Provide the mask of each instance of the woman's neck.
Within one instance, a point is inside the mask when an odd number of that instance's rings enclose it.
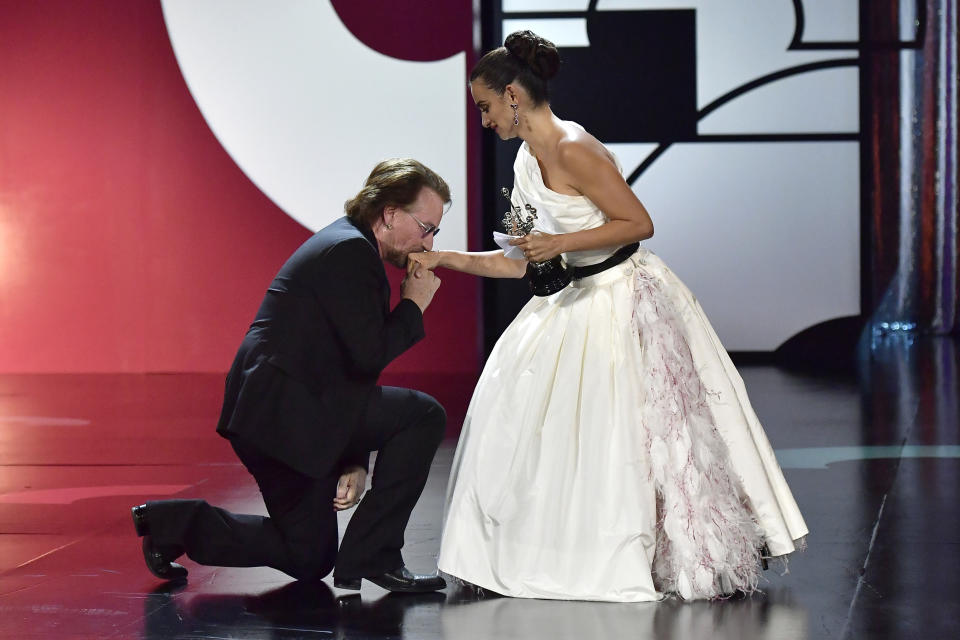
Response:
[[[556,146],[559,141],[565,134],[562,122],[552,111],[549,106],[543,106],[526,114],[518,135],[528,144],[532,152],[539,157],[542,153],[547,153]]]

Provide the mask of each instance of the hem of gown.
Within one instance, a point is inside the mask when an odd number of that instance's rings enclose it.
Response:
[[[478,599],[489,597],[503,597],[557,601],[607,602],[614,603],[629,603],[660,602],[668,598],[668,594],[657,593],[658,598],[628,599],[619,599],[598,596],[594,597],[563,595],[525,595],[513,593],[468,581],[442,569],[438,569],[438,574],[447,581],[456,585],[460,588],[475,593]]]
[[[720,593],[707,597],[685,598],[675,591],[657,592],[659,598],[631,599],[618,599],[606,597],[598,597],[590,598],[581,596],[561,595],[520,595],[466,580],[448,571],[438,568],[438,573],[444,580],[472,593],[479,599],[490,597],[506,597],[532,599],[572,601],[621,602],[661,602],[667,600],[678,600],[686,602],[727,600],[738,596],[750,597],[755,593],[764,593],[757,584],[747,587],[737,587],[733,593]],[[772,569],[782,576],[789,574],[789,558],[796,553],[803,553],[807,550],[806,536],[793,540],[795,551],[775,556],[760,554],[758,559],[762,559]]]
[[[458,589],[467,591],[474,595],[478,600],[495,597],[504,597],[541,600],[560,601],[627,603],[662,602],[669,600],[674,600],[684,602],[711,601],[722,601],[739,597],[750,597],[755,593],[764,593],[761,589],[754,587],[747,590],[739,589],[732,593],[718,594],[708,598],[699,598],[687,599],[675,592],[657,592],[658,598],[628,599],[618,599],[606,597],[596,597],[592,598],[572,596],[522,595],[508,593],[468,581],[446,571],[438,570],[438,574],[447,582],[455,585]],[[782,560],[786,566],[786,555],[767,559],[777,561]]]
[[[807,548],[806,535],[793,540],[794,550],[785,554],[777,555],[766,555],[762,556],[763,560],[781,576],[784,576],[790,573],[789,568],[790,557],[797,553],[801,553],[805,552]]]

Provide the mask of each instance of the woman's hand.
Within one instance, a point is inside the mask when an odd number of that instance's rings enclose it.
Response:
[[[425,268],[432,271],[441,265],[441,251],[428,251],[426,252],[417,252],[408,254],[408,262],[407,267],[408,273],[413,273],[418,265],[421,265]]]
[[[359,466],[351,466],[344,470],[338,481],[337,491],[333,503],[334,509],[338,511],[348,509],[356,505],[360,500],[365,490],[366,478],[367,474],[365,469]]]
[[[510,245],[520,247],[527,261],[532,262],[544,262],[564,252],[562,239],[563,235],[557,235],[539,232],[534,232],[527,235],[510,241]]]

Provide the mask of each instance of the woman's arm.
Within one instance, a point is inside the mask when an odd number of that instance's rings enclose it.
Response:
[[[532,234],[510,243],[522,249],[529,260],[537,262],[547,260],[561,253],[621,246],[652,237],[654,229],[652,221],[646,209],[626,183],[614,164],[607,156],[600,145],[581,141],[564,141],[558,149],[558,160],[563,173],[570,177],[570,184],[595,204],[608,217],[608,222],[596,228],[564,234]]]
[[[502,250],[498,250],[486,252],[464,252],[443,250],[408,254],[410,262],[424,265],[428,270],[441,267],[483,277],[504,278],[522,278],[526,272],[526,261],[506,258]]]

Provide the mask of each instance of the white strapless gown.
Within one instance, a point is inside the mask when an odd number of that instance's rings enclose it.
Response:
[[[779,557],[794,551],[808,531],[736,370],[694,296],[657,256],[642,248],[621,265],[574,283],[552,296],[531,299],[497,342],[478,381],[462,430],[447,489],[439,570],[460,580],[514,597],[616,601],[651,601],[673,592],[687,599],[709,598],[758,585],[760,547]],[[561,233],[596,227],[606,219],[588,198],[561,194],[545,189],[536,160],[523,144],[515,162],[514,200],[537,207],[540,228]],[[612,250],[565,254],[568,264],[583,265],[600,262]]]

